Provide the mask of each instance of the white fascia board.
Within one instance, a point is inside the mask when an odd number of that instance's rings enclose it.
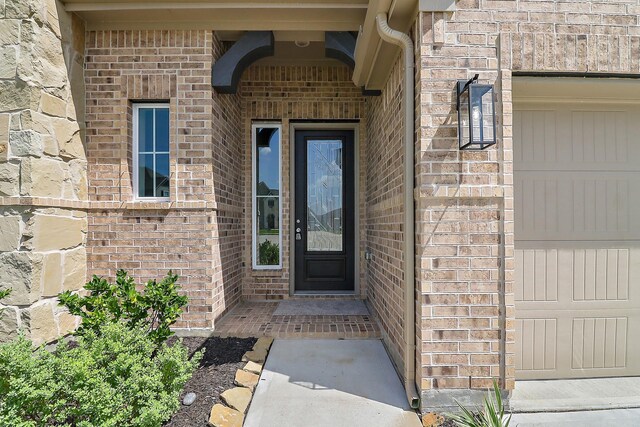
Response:
[[[456,0],[419,0],[419,12],[435,12],[456,11]]]

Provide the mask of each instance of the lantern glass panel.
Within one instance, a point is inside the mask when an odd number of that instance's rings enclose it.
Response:
[[[461,147],[469,143],[470,137],[470,125],[469,120],[470,116],[469,111],[469,90],[465,89],[459,96],[459,108],[458,112],[459,130],[459,139]]]
[[[491,86],[483,85],[473,85],[470,87],[471,97],[471,109],[472,131],[472,137],[471,144],[480,148],[495,143],[493,90]]]

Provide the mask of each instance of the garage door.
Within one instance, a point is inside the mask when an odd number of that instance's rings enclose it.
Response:
[[[515,224],[516,377],[522,379],[578,378],[640,375],[640,89],[640,81],[584,79],[519,78],[513,85],[514,113],[513,119]]]

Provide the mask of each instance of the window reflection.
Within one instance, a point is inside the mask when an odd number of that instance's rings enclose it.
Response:
[[[343,251],[343,238],[342,233],[343,223],[342,200],[343,202],[342,168],[343,158],[342,141],[336,140],[308,140],[307,148],[307,251]]]
[[[254,127],[254,137],[255,145],[254,149],[255,167],[254,173],[255,185],[255,230],[254,237],[255,253],[254,266],[280,266],[280,236],[281,232],[280,221],[280,129],[276,127]]]

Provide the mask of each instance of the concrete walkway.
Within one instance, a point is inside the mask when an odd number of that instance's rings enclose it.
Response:
[[[276,340],[272,346],[244,424],[245,427],[388,427],[419,427],[421,423],[415,412],[409,409],[404,389],[380,340]]]
[[[510,407],[513,412],[554,412],[636,408],[640,407],[640,377],[623,377],[621,378],[598,378],[588,379],[517,381],[510,400]],[[640,426],[640,419],[636,425]]]
[[[547,413],[528,413],[514,414],[509,427],[614,427],[635,427],[640,426],[640,409],[613,409],[611,410],[589,411]]]

